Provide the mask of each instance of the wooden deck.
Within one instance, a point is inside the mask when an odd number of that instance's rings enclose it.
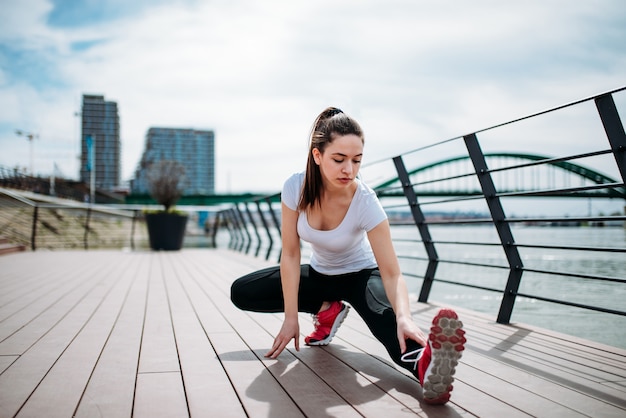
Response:
[[[526,327],[496,325],[491,318],[458,309],[466,327],[468,344],[457,373],[452,401],[445,406],[429,406],[421,403],[421,390],[415,379],[392,364],[381,345],[373,339],[360,318],[352,311],[329,347],[304,347],[297,353],[292,346],[275,361],[263,358],[282,322],[282,314],[254,314],[240,311],[229,302],[229,285],[235,277],[267,265],[264,261],[225,250],[184,250],[180,252],[67,251],[14,253],[0,257],[0,417],[298,417],[382,417],[415,416],[428,417],[480,416],[485,417],[626,417],[626,351]],[[414,317],[425,330],[438,306],[414,303]],[[313,329],[309,316],[303,315],[300,322],[303,335]]]

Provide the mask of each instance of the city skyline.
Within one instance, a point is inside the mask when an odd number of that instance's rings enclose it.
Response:
[[[33,141],[35,172],[46,174],[57,164],[66,177],[78,177],[80,148],[80,99],[83,94],[100,94],[118,103],[121,128],[122,181],[130,180],[140,160],[146,133],[152,125],[216,131],[216,192],[277,191],[290,173],[304,169],[308,131],[315,116],[327,105],[339,106],[362,123],[366,136],[365,163],[470,132],[619,87],[626,83],[626,8],[621,1],[579,2],[555,1],[508,4],[482,0],[471,4],[450,2],[318,2],[310,4],[276,1],[262,3],[239,1],[207,4],[196,0],[131,2],[111,1],[77,4],[59,1],[29,0],[6,5],[0,20],[0,104],[5,111],[0,116],[0,165],[28,167],[30,144],[17,130],[38,135]],[[554,155],[565,146],[575,149],[586,139],[556,134],[548,144],[540,137],[527,145]],[[615,97],[622,112],[626,101],[623,93]]]
[[[149,179],[151,166],[160,161],[170,160],[179,162],[184,168],[185,186],[182,195],[215,195],[214,173],[215,163],[214,152],[215,148],[214,131],[160,127],[150,127],[146,136],[145,147],[139,164],[131,181],[131,193],[146,194],[150,193]]]

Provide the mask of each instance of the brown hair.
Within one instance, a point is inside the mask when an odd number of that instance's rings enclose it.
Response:
[[[327,144],[331,143],[338,134],[340,136],[352,134],[356,135],[364,141],[363,133],[359,123],[339,109],[334,107],[328,107],[318,115],[313,125],[310,136],[310,144],[303,186],[301,196],[298,205],[298,210],[303,211],[310,207],[320,203],[322,188],[322,178],[320,168],[315,162],[313,155],[313,150],[317,148],[322,155]]]

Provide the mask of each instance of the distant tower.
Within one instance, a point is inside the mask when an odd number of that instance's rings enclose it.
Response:
[[[140,162],[135,173],[135,177],[132,183],[132,193],[143,194],[148,192],[147,175],[150,165],[161,160],[170,160],[177,161],[183,164],[185,168],[187,186],[182,195],[213,195],[215,191],[215,143],[214,132],[210,130],[204,130],[150,127],[147,134],[145,148]]]
[[[94,95],[83,95],[82,109],[81,148],[81,157],[80,178],[82,182],[90,184],[91,169],[95,169],[95,187],[107,190],[113,190],[120,185],[121,173],[121,145],[119,127],[119,119],[117,103],[105,101],[104,96]],[[91,161],[90,155],[95,156],[95,161]],[[93,146],[94,154],[90,153]]]

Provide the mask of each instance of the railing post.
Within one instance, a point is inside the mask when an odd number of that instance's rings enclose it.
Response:
[[[393,160],[398,174],[398,178],[402,185],[404,193],[406,197],[415,223],[419,232],[429,260],[418,301],[425,303],[427,302],[432,286],[438,264],[438,256],[422,211],[419,205],[417,197],[412,185],[407,171],[405,165],[401,156],[396,156]]]
[[[213,225],[213,229],[211,232],[211,244],[213,248],[217,247],[216,237],[218,229],[220,225],[220,216],[222,212],[218,211],[219,212],[216,212],[214,221]]]
[[[622,178],[622,182],[626,183],[626,134],[614,101],[611,94],[606,94],[596,98],[595,102],[615,159]]]
[[[255,201],[257,207],[257,211],[259,215],[261,221],[268,237],[269,242],[268,247],[266,254],[265,259],[268,260],[272,249],[273,247],[273,240],[270,232],[269,227],[262,210],[261,207],[260,203],[260,199]]]
[[[243,238],[243,234],[240,230],[240,226],[236,214],[235,210],[232,208],[227,211],[227,213],[231,224],[233,229],[233,233],[231,241],[229,245],[231,249],[235,249],[237,251],[241,251],[243,244],[244,239]]]
[[[131,226],[131,233],[130,240],[131,250],[134,250],[135,248],[134,237],[136,220],[138,215],[139,210],[134,210],[133,213],[132,223]]]
[[[226,209],[219,212],[221,215],[223,219],[222,224],[227,228],[229,235],[228,249],[232,249],[233,247],[233,243],[235,239],[235,233],[233,230],[232,221],[231,223],[229,215],[229,211],[230,210]]]
[[[268,204],[270,214],[277,231],[280,238],[282,234],[280,223],[272,206],[271,197],[266,197],[265,199]],[[280,262],[282,254],[282,246],[281,249],[278,253],[277,263],[278,262]]]
[[[87,213],[85,226],[84,239],[84,247],[86,251],[88,248],[88,236],[90,220],[91,210],[91,206],[90,204],[87,208]]]
[[[245,233],[244,240],[240,249],[241,252],[243,249],[244,242],[247,242],[245,252],[247,255],[251,246],[252,240],[251,236],[248,230],[243,214],[240,209],[238,204],[236,202],[235,207],[235,214],[238,220],[241,224],[242,229]]]
[[[518,250],[515,244],[512,232],[508,223],[494,184],[492,177],[487,166],[486,161],[475,134],[471,134],[463,137],[470,157],[472,162],[484,196],[490,212],[492,220],[496,229],[506,256],[509,266],[509,274],[504,293],[497,320],[498,323],[509,324],[518,290],[520,284],[523,271],[523,264]]]
[[[31,232],[31,248],[34,252],[36,249],[36,241],[37,229],[38,215],[38,211],[39,207],[38,206],[34,206],[33,218]]]
[[[247,214],[250,222],[252,226],[256,237],[258,242],[255,253],[255,258],[259,254],[262,243],[261,237],[258,231],[258,229],[256,223],[253,218],[252,214],[250,210],[247,202],[244,202],[243,204]]]

